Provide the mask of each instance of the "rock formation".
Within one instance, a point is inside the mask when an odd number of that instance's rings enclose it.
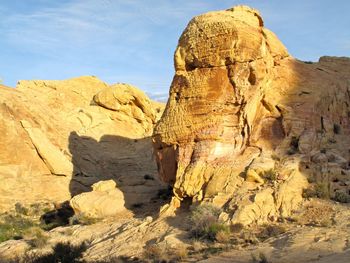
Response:
[[[122,192],[116,186],[115,181],[111,180],[101,181],[92,185],[92,191],[83,193],[75,196],[70,200],[70,205],[73,209],[76,215],[81,215],[86,216],[92,218],[104,218],[110,216],[112,216],[125,211],[125,206],[124,196]]]
[[[302,62],[292,57],[274,34],[264,27],[264,22],[258,11],[244,6],[239,6],[223,11],[209,12],[192,19],[181,36],[174,57],[176,71],[170,90],[170,95],[164,114],[155,128],[153,137],[155,153],[161,179],[173,186],[174,197],[170,206],[176,208],[184,198],[190,198],[195,202],[210,201],[224,208],[223,219],[240,223],[263,222],[289,216],[301,201],[303,189],[308,187],[307,177],[311,181],[326,184],[332,198],[338,191],[349,197],[350,183],[349,157],[350,75],[350,58],[321,57],[318,63]]]
[[[24,205],[40,202],[59,202],[68,200],[73,196],[82,192],[90,191],[90,186],[98,181],[112,179],[118,182],[118,188],[123,191],[126,206],[146,201],[155,196],[161,186],[157,180],[145,180],[145,174],[152,176],[156,175],[156,166],[152,159],[152,146],[150,137],[155,123],[162,111],[162,105],[152,101],[142,92],[134,87],[124,84],[117,84],[110,86],[94,77],[81,77],[62,81],[20,81],[15,89],[2,86],[0,88],[0,131],[1,135],[0,150],[0,211],[11,209],[18,202]]]

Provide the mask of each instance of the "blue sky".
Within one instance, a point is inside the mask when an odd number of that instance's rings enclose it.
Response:
[[[265,26],[274,31],[286,46],[291,54],[299,59],[316,61],[321,55],[350,56],[350,0],[298,0],[292,1],[270,0],[252,0],[248,1],[228,0],[28,0],[0,0],[0,78],[5,85],[14,87],[17,81],[23,79],[64,79],[84,75],[94,75],[109,83],[124,82],[134,84],[153,96],[167,93],[174,73],[173,64],[173,55],[179,36],[191,18],[196,15],[213,10],[225,9],[238,4],[246,4],[258,9],[264,17]]]

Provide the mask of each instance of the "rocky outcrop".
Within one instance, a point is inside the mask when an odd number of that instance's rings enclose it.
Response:
[[[90,186],[98,181],[112,179],[118,183],[118,188],[123,191],[126,206],[130,207],[134,203],[144,202],[157,195],[157,190],[162,187],[158,180],[145,180],[145,174],[155,177],[156,167],[152,157],[152,146],[150,137],[155,123],[162,111],[162,105],[151,101],[145,94],[134,87],[124,84],[117,84],[110,86],[95,77],[81,77],[62,81],[20,81],[16,88],[0,87],[0,132],[2,137],[0,141],[0,181],[4,183],[0,184],[0,211],[12,209],[17,201],[25,206],[37,202],[58,202],[68,200],[74,195],[91,190]],[[110,105],[121,105],[115,109]]]
[[[280,216],[288,216],[300,203],[303,189],[309,186],[305,177],[314,177],[313,172],[323,170],[321,174],[328,185],[341,184],[348,196],[350,188],[348,175],[349,167],[349,126],[350,58],[322,57],[318,63],[306,63],[293,58],[274,34],[264,27],[263,20],[258,11],[244,6],[239,6],[223,11],[210,12],[193,18],[181,36],[174,56],[176,72],[170,90],[170,95],[164,114],[155,128],[153,137],[155,153],[161,179],[174,187],[174,198],[171,205],[177,207],[182,199],[190,197],[194,202],[209,201],[226,208],[228,221],[248,223],[259,221],[273,220]],[[317,158],[321,163],[316,164],[312,158],[321,152],[325,152],[324,158]],[[327,178],[330,168],[334,172],[333,179]],[[334,152],[334,158],[325,157]]]
[[[123,192],[116,188],[116,184],[112,179],[107,181],[101,181],[92,185],[92,191],[83,193],[78,195],[74,197],[70,200],[70,206],[74,209],[75,214],[89,217],[94,218],[104,218],[109,216],[113,216],[117,214],[125,211],[125,202]]]

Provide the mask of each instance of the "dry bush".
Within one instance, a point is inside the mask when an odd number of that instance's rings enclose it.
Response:
[[[37,227],[32,227],[25,232],[24,237],[29,240],[28,243],[34,248],[40,248],[44,247],[47,243],[48,239],[48,236],[41,228]]]
[[[263,241],[271,237],[275,237],[280,235],[286,232],[286,228],[280,225],[264,225],[260,232],[258,233],[257,234],[257,238],[261,241]]]
[[[220,243],[229,243],[230,241],[231,236],[230,232],[220,230],[220,231],[217,232],[215,236],[216,241],[218,241]]]
[[[270,181],[274,181],[277,180],[278,176],[278,174],[275,169],[270,169],[266,171],[265,171],[259,175],[261,176],[261,177],[265,179]]]
[[[303,191],[303,197],[306,198],[312,198],[314,197],[324,199],[328,199],[330,198],[329,187],[327,183],[321,182],[317,182],[317,183],[308,188]]]
[[[297,214],[296,212],[293,217],[293,218],[298,224],[303,225],[324,226],[329,226],[333,224],[333,220],[332,219],[334,212],[333,208],[328,204],[324,201],[320,200],[319,201],[315,201],[305,206],[301,212]]]
[[[216,240],[216,235],[220,232],[226,232],[228,235],[230,232],[230,227],[224,224],[220,221],[219,217],[221,210],[213,205],[209,204],[203,204],[196,206],[192,211],[191,218],[192,227],[191,231],[192,237],[202,239],[202,238],[207,239],[212,241]]]
[[[156,244],[151,244],[153,245],[147,245],[144,249],[143,256],[144,258],[152,261],[153,262],[159,262],[165,260],[165,261],[167,260],[167,256],[164,248]]]
[[[172,260],[181,261],[179,260],[184,260],[188,255],[188,251],[187,246],[186,246],[183,244],[179,244],[175,247],[177,248],[172,249],[170,255],[171,253],[171,255]]]

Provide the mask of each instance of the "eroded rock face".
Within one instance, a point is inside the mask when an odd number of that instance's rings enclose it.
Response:
[[[290,56],[284,46],[272,32],[265,28],[259,12],[248,7],[240,6],[223,11],[212,12],[193,18],[181,36],[174,56],[176,72],[170,90],[170,96],[164,113],[154,131],[153,142],[160,175],[164,181],[173,185],[175,198],[172,204],[178,204],[178,200],[189,197],[196,201],[211,201],[221,206],[230,207],[230,217],[233,221],[240,216],[245,223],[288,215],[300,202],[303,188],[307,187],[306,175],[310,173],[311,156],[323,149],[334,149],[337,156],[349,161],[348,145],[349,121],[350,59],[325,57],[321,58],[319,62],[310,64],[299,61]],[[253,207],[243,216],[239,215],[240,207],[249,207],[250,203]],[[264,173],[273,170],[274,178],[264,179]],[[267,211],[257,211],[257,207],[269,207]],[[329,160],[321,164],[326,167]],[[348,169],[348,164],[344,165],[342,169]]]
[[[145,94],[134,87],[124,84],[117,84],[110,86],[95,77],[82,77],[61,81],[20,81],[15,89],[0,86],[0,182],[0,211],[9,210],[18,202],[25,206],[37,202],[57,202],[69,200],[72,196],[90,190],[90,186],[98,181],[112,179],[118,182],[119,189],[123,192],[126,206],[130,207],[134,203],[139,203],[155,197],[160,186],[158,180],[144,180],[144,174],[156,175],[156,166],[152,158],[152,145],[150,137],[155,123],[162,110],[162,106],[150,100]],[[121,109],[112,109],[107,105],[120,103],[122,104]]]

